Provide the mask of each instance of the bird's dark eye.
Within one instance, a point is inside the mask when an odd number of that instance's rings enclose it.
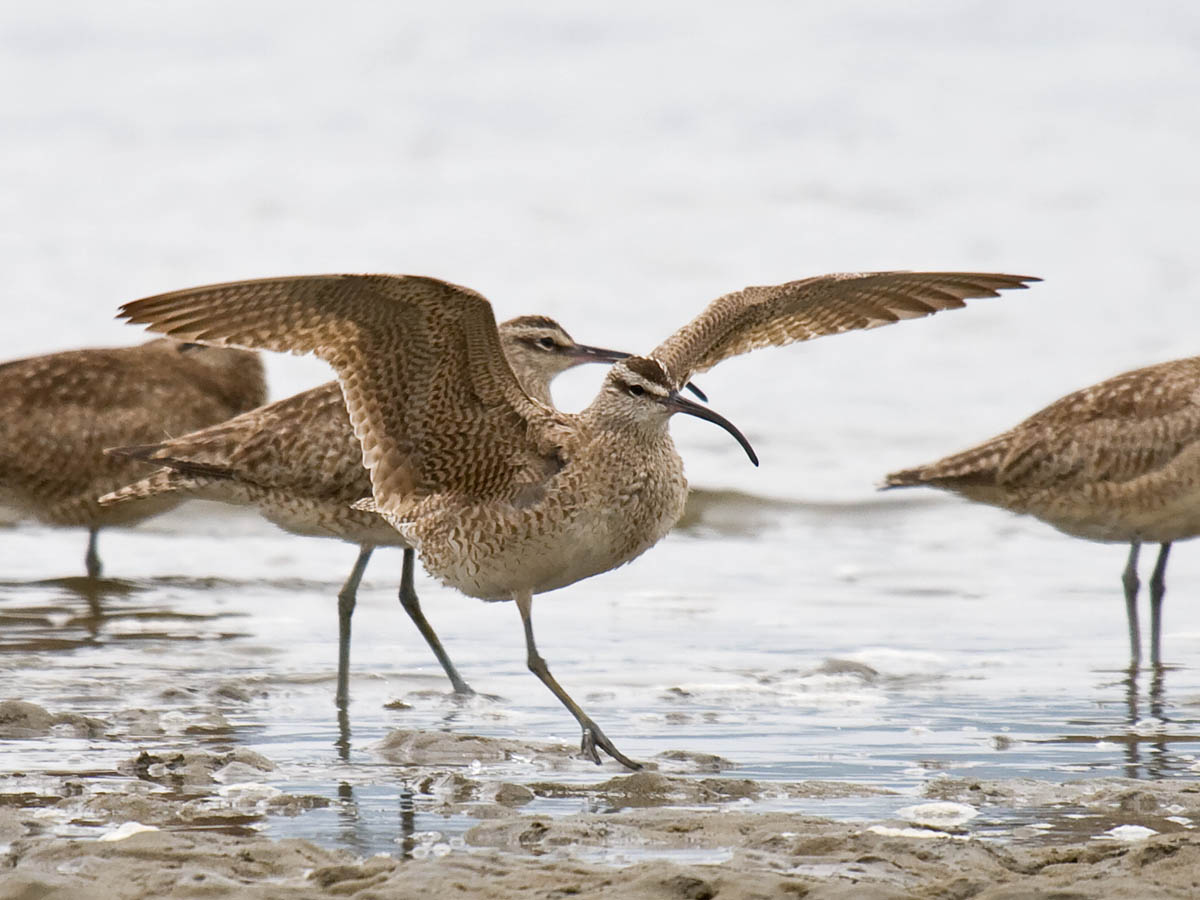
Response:
[[[557,346],[552,337],[543,337],[538,340],[538,345],[547,350],[553,350]]]
[[[646,392],[644,388],[640,385],[635,384],[628,386],[628,391],[630,395],[638,397],[643,396]]]

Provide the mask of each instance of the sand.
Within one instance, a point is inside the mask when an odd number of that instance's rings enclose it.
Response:
[[[19,837],[8,851],[0,881],[0,898],[65,898],[222,897],[273,898],[329,897],[596,898],[891,898],[1116,898],[1195,897],[1200,889],[1200,837],[1192,833],[1159,834],[1135,841],[1084,841],[1056,846],[1028,848],[966,838],[880,834],[859,826],[781,814],[657,809],[558,818],[519,816],[479,824],[468,833],[465,848],[435,844],[419,857],[377,856],[365,859],[303,841],[185,831],[143,831],[117,841],[76,840],[47,836]],[[658,858],[617,865],[587,860],[588,851],[610,855],[616,847],[638,855],[704,853],[725,857],[720,863],[700,864]],[[10,809],[2,820],[6,831],[24,826]]]
[[[330,799],[281,790],[275,762],[248,749],[137,752],[96,776],[6,771],[0,813],[0,900],[122,900],[136,898],[638,898],[862,898],[981,898],[1186,898],[1200,895],[1200,836],[1192,828],[1200,814],[1200,784],[1187,780],[1092,779],[1064,783],[939,778],[886,821],[850,822],[769,809],[773,802],[837,800],[886,793],[870,786],[833,782],[761,782],[722,776],[728,760],[682,752],[665,754],[643,772],[607,776],[586,784],[554,773],[579,770],[569,747],[437,732],[395,731],[372,749],[379,759],[407,769],[423,810],[475,821],[460,837],[430,831],[404,834],[393,852],[368,857],[304,840],[271,838],[269,822],[329,807]],[[14,700],[0,703],[0,736],[24,741],[44,734],[112,735],[113,724]],[[526,808],[556,798],[585,798],[588,811],[565,815],[533,814]],[[1004,830],[977,826],[1008,811],[1035,808],[1046,818]],[[491,777],[490,761],[511,770],[514,759],[533,774],[527,781]]]

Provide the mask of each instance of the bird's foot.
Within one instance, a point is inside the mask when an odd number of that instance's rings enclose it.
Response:
[[[619,751],[596,724],[589,719],[582,724],[581,752],[584,756],[600,766],[601,760],[597,751],[597,747],[603,750],[616,761],[633,771],[637,771],[643,768],[642,764],[632,760]]]
[[[470,701],[481,700],[492,702],[500,702],[503,698],[498,695],[478,692],[463,683],[460,685],[456,685],[449,697],[456,702],[465,703]]]

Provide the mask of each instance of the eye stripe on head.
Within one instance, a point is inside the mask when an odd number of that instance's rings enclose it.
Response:
[[[654,397],[665,398],[675,392],[665,370],[657,360],[643,357],[631,357],[617,363],[612,370],[614,379],[625,392],[635,384],[642,388],[644,393]]]
[[[540,316],[524,316],[505,322],[501,327],[502,336],[510,342],[514,341],[542,352],[558,352],[569,351],[577,345],[565,330],[553,320]]]
[[[661,379],[665,379],[665,373],[656,361],[639,358],[616,363],[612,371],[611,382],[618,391],[636,397],[648,396],[659,399],[665,399],[673,393],[672,389],[662,383]],[[628,365],[631,361],[642,365]],[[647,372],[651,377],[645,377]]]
[[[548,317],[537,315],[525,315],[504,322],[500,327],[502,334],[506,334],[509,339],[519,341],[543,351],[565,350],[575,347],[575,341],[558,322]]]
[[[516,328],[525,328],[533,330],[550,330],[561,331],[563,330],[557,322],[549,317],[537,315],[523,315],[506,321],[501,325]]]
[[[647,383],[648,386],[656,386],[669,393],[673,388],[671,381],[662,365],[656,360],[644,357],[632,357],[624,361],[625,367],[632,373]]]

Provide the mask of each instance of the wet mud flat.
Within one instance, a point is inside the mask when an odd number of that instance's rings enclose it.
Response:
[[[734,495],[701,495],[690,522],[655,550],[662,564],[623,568],[539,607],[540,626],[557,674],[645,771],[577,759],[575,725],[524,667],[523,644],[512,605],[473,603],[426,582],[421,589],[442,636],[480,696],[459,701],[396,606],[397,559],[379,564],[355,611],[351,707],[339,714],[334,705],[334,597],[354,549],[333,542],[293,540],[250,517],[171,518],[107,541],[114,577],[96,582],[57,575],[80,553],[72,535],[28,527],[5,532],[15,563],[0,600],[0,898],[289,897],[844,897],[849,898],[1198,897],[1200,675],[1186,664],[1134,678],[1108,664],[1121,648],[1120,611],[1105,569],[1082,587],[1055,556],[1045,572],[964,591],[962,570],[942,572],[939,544],[911,551],[918,574],[893,564],[892,530],[916,513],[940,523],[954,508],[774,505]],[[775,576],[782,553],[823,540],[843,541],[847,553]],[[1187,660],[1200,635],[1191,604],[1171,606],[1171,654]],[[1061,545],[1020,531],[1007,536],[1006,555],[1049,560]]]
[[[13,700],[0,703],[0,740],[32,762],[36,743],[49,751],[39,767],[0,775],[0,898],[300,897],[961,898],[1115,898],[1194,897],[1200,890],[1200,783],[1186,779],[1146,780],[1107,778],[1072,781],[932,779],[917,796],[896,795],[893,813],[865,821],[835,820],[812,811],[895,793],[867,785],[828,781],[761,781],[728,776],[732,762],[706,754],[667,750],[635,774],[582,762],[568,746],[423,730],[394,730],[370,747],[371,757],[402,777],[389,850],[358,851],[338,826],[352,821],[355,785],[347,781],[334,797],[304,792],[303,779],[263,754],[232,743],[220,708],[244,701],[228,685],[216,684],[206,702],[184,711],[86,715]],[[320,839],[288,838],[310,820]]]

